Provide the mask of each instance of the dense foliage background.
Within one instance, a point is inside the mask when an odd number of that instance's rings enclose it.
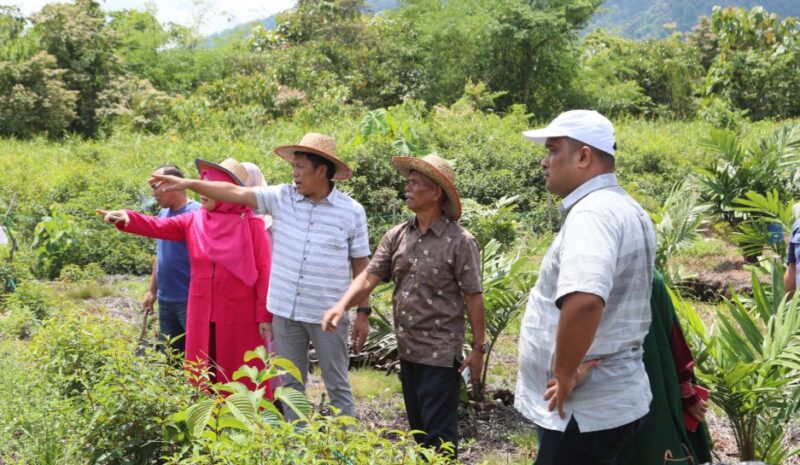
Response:
[[[544,191],[539,164],[544,150],[522,139],[522,130],[543,124],[566,108],[596,108],[615,122],[618,140],[617,169],[622,185],[652,214],[659,237],[658,265],[688,299],[696,298],[674,258],[684,250],[703,263],[724,252],[747,260],[754,276],[746,298],[735,296],[699,317],[690,302],[678,302],[704,385],[714,386],[712,400],[732,422],[741,456],[780,463],[799,452],[785,429],[800,413],[800,324],[795,303],[782,302],[783,244],[771,231],[793,226],[792,204],[800,197],[800,31],[795,2],[775,0],[741,8],[718,7],[707,1],[539,0],[410,0],[371,2],[376,15],[360,0],[300,0],[295,8],[267,21],[207,39],[191,27],[160,23],[151,11],[106,11],[94,0],[49,4],[28,18],[12,7],[0,6],[0,219],[15,243],[0,252],[0,463],[223,463],[217,454],[229,454],[233,463],[262,463],[265,437],[275,450],[306,437],[308,448],[286,449],[285,464],[307,453],[324,462],[349,445],[354,463],[385,463],[370,455],[375,444],[382,454],[400,454],[413,464],[426,460],[402,432],[366,431],[327,438],[331,419],[312,424],[310,435],[233,412],[242,405],[212,402],[183,384],[169,357],[155,352],[130,358],[137,343],[133,327],[118,320],[122,285],[106,275],[147,275],[152,267],[153,241],[117,233],[96,219],[95,208],[129,208],[155,213],[147,176],[159,165],[172,162],[194,176],[193,160],[234,158],[259,164],[270,183],[288,182],[289,166],[271,153],[275,146],[298,141],[307,130],[333,135],[340,155],[354,167],[354,179],[339,184],[366,207],[373,248],[387,227],[405,217],[403,181],[389,163],[392,156],[438,152],[454,164],[465,206],[464,222],[483,246],[492,345],[513,361],[516,341],[502,341],[504,330],[513,331],[542,250],[559,223],[557,201]],[[391,322],[382,321],[372,344],[391,353]],[[507,383],[515,372],[490,371],[488,363],[483,382]],[[388,309],[388,293],[375,306]]]

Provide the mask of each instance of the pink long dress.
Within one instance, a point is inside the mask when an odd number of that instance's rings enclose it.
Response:
[[[218,265],[202,253],[195,231],[195,221],[201,210],[169,218],[159,218],[128,211],[130,222],[128,226],[118,223],[117,228],[125,232],[153,238],[186,242],[191,268],[191,273],[187,312],[186,341],[186,362],[199,361],[201,365],[208,364],[214,368],[217,382],[228,382],[233,373],[245,363],[243,359],[245,352],[256,348],[264,343],[258,328],[259,322],[272,322],[272,316],[265,307],[269,280],[271,258],[269,240],[266,235],[263,221],[256,216],[248,219],[258,277],[254,286],[247,286],[224,267]],[[263,364],[252,361],[247,364],[263,369]],[[272,398],[271,387],[267,386],[267,397]],[[252,389],[253,384],[240,379]]]

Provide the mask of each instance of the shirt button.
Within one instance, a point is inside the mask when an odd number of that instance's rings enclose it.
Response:
[[[296,292],[298,293],[295,295],[300,296],[300,292]]]
[[[421,243],[422,242],[421,237],[419,240],[418,238],[418,243]]]
[[[300,279],[303,279],[303,275],[302,276],[301,274]]]

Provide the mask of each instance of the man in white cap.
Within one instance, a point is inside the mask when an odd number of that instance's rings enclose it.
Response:
[[[277,147],[274,153],[292,164],[293,183],[249,188],[227,183],[183,179],[166,176],[152,176],[164,190],[190,189],[202,195],[221,201],[249,205],[259,214],[271,214],[273,222],[273,253],[267,307],[273,315],[274,339],[277,354],[290,360],[300,369],[303,380],[302,385],[292,376],[283,376],[282,383],[304,392],[309,368],[309,341],[313,341],[319,361],[321,372],[331,403],[343,415],[354,416],[355,412],[351,385],[348,376],[349,360],[347,344],[349,323],[348,319],[334,332],[323,332],[320,323],[324,312],[339,300],[347,289],[351,279],[359,274],[369,262],[369,250],[365,210],[360,204],[335,187],[333,180],[346,180],[352,176],[351,168],[336,156],[334,139],[318,133],[307,133],[298,144]],[[353,333],[357,352],[362,348],[368,334],[369,302],[367,297],[358,303]],[[284,412],[289,419],[296,419],[293,411]]]
[[[447,161],[434,154],[422,158],[394,157],[391,162],[407,178],[406,205],[415,213],[415,217],[390,229],[383,237],[366,271],[357,277],[341,300],[324,315],[321,326],[327,331],[335,330],[346,309],[366,297],[382,281],[392,280],[395,284],[393,299],[394,321],[401,367],[400,375],[407,416],[411,430],[423,432],[414,436],[418,442],[430,447],[440,448],[446,441],[453,445],[453,454],[457,456],[458,422],[458,408],[460,389],[460,372],[469,367],[473,383],[480,379],[485,351],[485,321],[478,245],[474,237],[456,222],[461,214],[460,199],[454,183],[455,173]],[[462,354],[465,330],[464,315],[469,318],[473,334],[472,351],[465,359]]]
[[[622,446],[639,427],[648,411],[652,395],[642,359],[642,345],[649,328],[651,318],[650,303],[656,244],[654,229],[648,214],[618,185],[615,173],[615,135],[612,123],[596,111],[572,110],[561,114],[545,128],[524,132],[526,138],[547,147],[548,152],[541,164],[547,190],[561,197],[561,227],[542,262],[538,281],[530,293],[528,305],[522,321],[519,345],[519,371],[515,407],[538,426],[539,447],[535,465],[596,464],[613,464]]]

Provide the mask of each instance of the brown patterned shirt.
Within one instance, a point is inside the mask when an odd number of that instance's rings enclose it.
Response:
[[[464,340],[466,303],[463,296],[482,292],[482,281],[480,271],[480,256],[477,242],[473,236],[456,222],[441,217],[422,235],[417,228],[416,218],[395,226],[385,234],[366,270],[386,281],[392,279],[395,283],[393,298],[394,322],[400,358],[411,362],[444,367],[453,366],[456,360],[461,360]]]

